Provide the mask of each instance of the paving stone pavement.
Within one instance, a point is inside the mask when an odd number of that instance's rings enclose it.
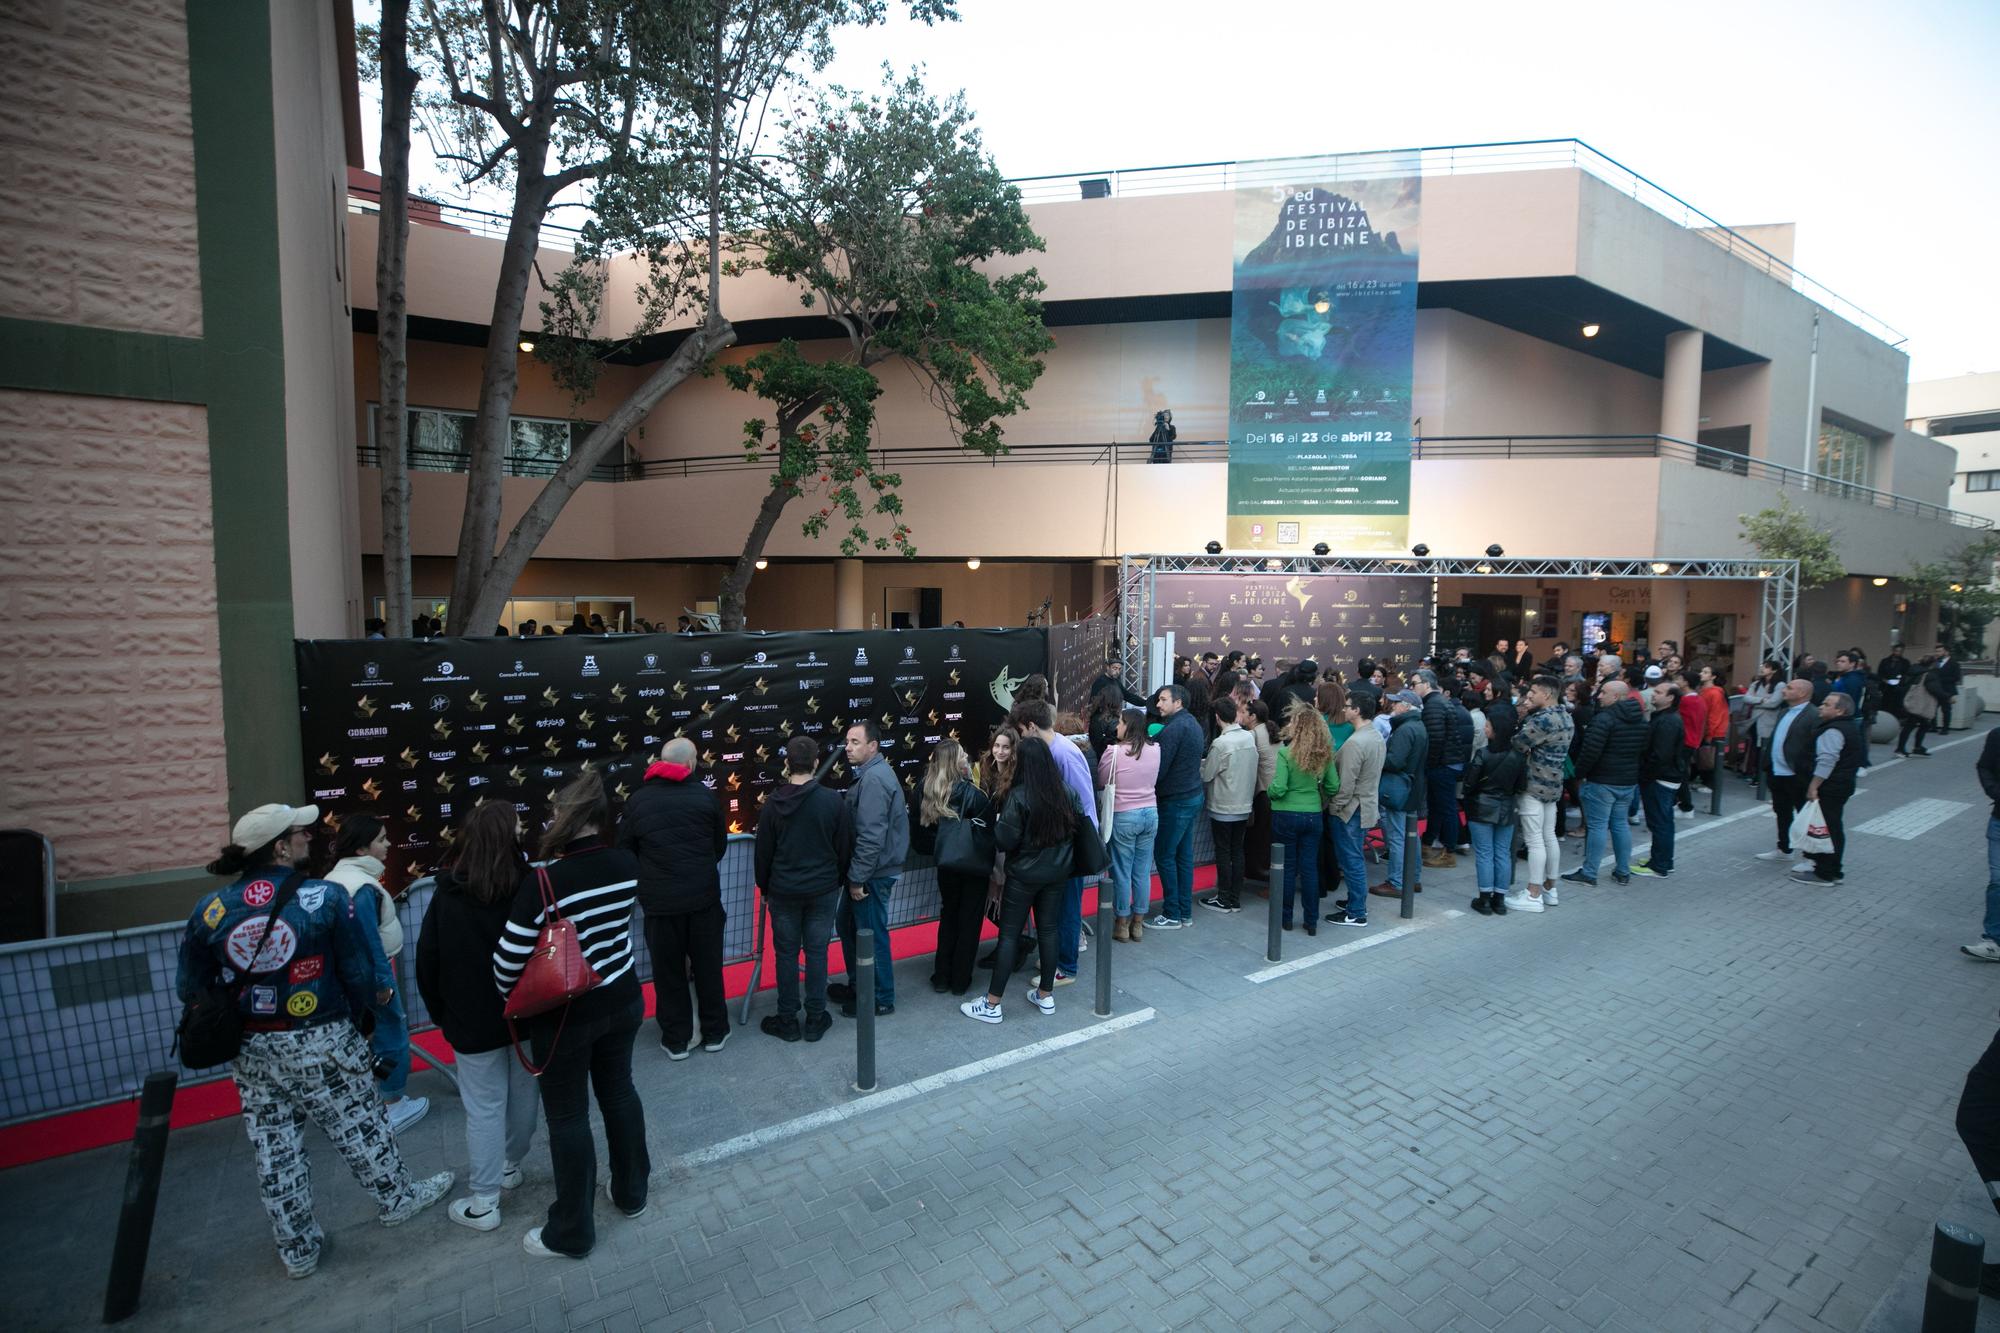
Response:
[[[1494,920],[1465,913],[1472,870],[1427,871],[1415,932],[1258,985],[1265,921],[1256,910],[1114,948],[1120,1013],[1153,1008],[1153,1020],[796,1135],[772,1127],[853,1098],[850,1024],[810,1047],[739,1030],[724,1053],[670,1066],[644,1035],[638,1063],[655,1158],[651,1211],[634,1222],[601,1208],[598,1249],[584,1262],[527,1259],[518,1242],[552,1196],[542,1149],[493,1235],[454,1228],[439,1210],[385,1232],[324,1141],[312,1139],[332,1249],[313,1280],[287,1283],[275,1261],[237,1121],[175,1131],[139,1328],[433,1329],[1288,1328],[1561,1330],[1860,1329],[1900,1282],[1938,1215],[1964,1206],[1972,1171],[1951,1123],[1964,1072],[1995,1031],[2000,970],[1958,954],[1977,935],[1985,880],[1976,734],[1932,746],[1936,757],[1878,766],[1848,814],[1851,827],[1928,798],[1966,806],[1917,838],[1852,834],[1843,887],[1805,887],[1753,855],[1772,846],[1770,820],[1732,779],[1723,818],[1683,822],[1674,878],[1567,891],[1555,910]],[[70,1327],[95,1321],[126,1157],[106,1149],[0,1175],[0,1267],[12,1328]],[[925,985],[928,959],[898,968],[899,1012],[880,1024],[885,1087],[1090,1027],[1091,953],[1050,1019],[1010,995],[1001,1027],[974,1025]],[[413,1169],[462,1168],[462,1124],[448,1089],[419,1073],[434,1111],[404,1138]],[[1287,958],[1352,943],[1361,931],[1285,935]],[[685,1155],[766,1128],[772,1141],[701,1166]],[[1372,932],[1396,926],[1394,903],[1376,899]]]

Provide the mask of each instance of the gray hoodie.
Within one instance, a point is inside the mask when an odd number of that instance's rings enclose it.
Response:
[[[908,804],[888,762],[879,752],[856,771],[856,779],[846,796],[853,819],[853,851],[847,879],[849,884],[864,884],[873,878],[900,875],[909,852]]]

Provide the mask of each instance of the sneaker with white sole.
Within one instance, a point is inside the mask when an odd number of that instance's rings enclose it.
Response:
[[[1983,938],[1974,944],[1961,946],[1961,952],[1967,956],[1985,961],[2000,962],[2000,944],[1991,939]]]
[[[718,1053],[723,1050],[730,1034],[726,1032],[712,1041],[704,1039],[702,1046],[702,1050],[707,1053]]]
[[[1814,862],[1808,859],[1798,861],[1790,867],[1792,875],[1807,874],[1815,873],[1816,867]]]
[[[523,1241],[523,1249],[529,1254],[536,1257],[557,1257],[574,1259],[584,1257],[564,1254],[549,1248],[542,1241],[543,1227],[537,1227],[524,1234]]]
[[[378,1221],[385,1227],[397,1226],[442,1199],[449,1191],[455,1179],[453,1171],[443,1171],[422,1180],[412,1182],[411,1191],[400,1204],[379,1214]]]
[[[1774,849],[1756,854],[1756,859],[1768,862],[1790,862],[1793,854],[1788,851]]]
[[[1558,890],[1554,884],[1550,884],[1544,887],[1542,901],[1546,907],[1553,907],[1559,905],[1559,897]]]
[[[395,1102],[384,1107],[392,1133],[399,1134],[423,1119],[430,1107],[426,1097],[405,1097]]]
[[[671,1061],[683,1061],[690,1057],[695,1045],[692,1037],[685,1046],[678,1048],[671,1045],[663,1035],[660,1044],[662,1049]]]
[[[1053,995],[1044,993],[1033,987],[1026,989],[1027,1000],[1047,1016],[1055,1012],[1055,1003]]]
[[[602,1188],[605,1196],[625,1217],[635,1219],[645,1215],[649,1205],[643,1203],[635,1210],[627,1210],[617,1204],[612,1188],[612,1183],[607,1173]]]
[[[986,997],[982,996],[972,1000],[965,1001],[959,1006],[961,1013],[970,1018],[989,1024],[998,1024],[1004,1021],[1001,1006],[989,1002]]]
[[[497,1199],[485,1200],[472,1195],[452,1201],[448,1210],[449,1217],[454,1222],[474,1230],[488,1232],[498,1228],[501,1221],[501,1212]]]
[[[520,1166],[516,1163],[510,1161],[505,1163],[501,1182],[503,1189],[516,1189],[523,1183],[524,1176]]]
[[[1162,930],[1177,930],[1183,928],[1184,923],[1177,919],[1163,914],[1154,918],[1146,924],[1148,928]]]
[[[1518,912],[1539,913],[1545,910],[1545,901],[1541,898],[1535,897],[1523,890],[1507,893],[1503,899],[1509,912]]]

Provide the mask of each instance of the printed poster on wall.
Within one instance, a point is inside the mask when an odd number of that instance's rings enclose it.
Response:
[[[1410,493],[1410,439],[1421,181],[1414,153],[1300,161],[1290,182],[1240,188],[1236,197],[1231,345],[1230,451],[1226,531],[1230,549],[1305,552],[1324,540],[1335,554],[1400,551],[1407,546]]]

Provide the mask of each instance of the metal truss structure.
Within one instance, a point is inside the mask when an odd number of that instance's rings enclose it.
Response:
[[[1121,558],[1119,630],[1126,680],[1147,679],[1149,646],[1156,633],[1154,577],[1163,573],[1210,574],[1223,577],[1272,574],[1371,576],[1423,574],[1432,578],[1434,608],[1438,580],[1445,578],[1567,580],[1611,579],[1752,582],[1760,586],[1760,657],[1791,661],[1798,603],[1798,561],[1786,559],[1732,558],[1602,558],[1582,556],[1531,558],[1472,556],[1340,556],[1224,554],[1128,555]]]

